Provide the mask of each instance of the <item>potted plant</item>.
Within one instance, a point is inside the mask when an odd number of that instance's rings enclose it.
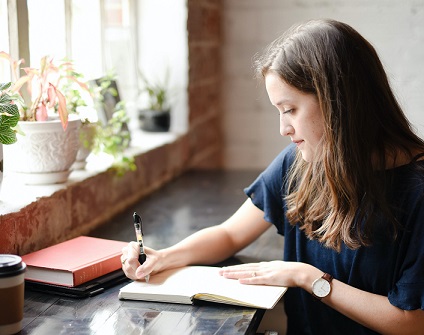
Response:
[[[130,144],[130,132],[124,127],[129,119],[125,109],[125,105],[122,101],[117,104],[111,117],[105,125],[98,123],[96,125],[95,136],[93,136],[92,150],[94,154],[104,154],[109,155],[112,159],[111,167],[119,177],[126,173],[124,172],[136,170],[136,165],[134,161],[134,156],[126,154],[126,149],[128,149]]]
[[[66,101],[67,109],[69,113],[78,115],[81,121],[81,126],[79,132],[79,148],[77,154],[75,163],[71,167],[78,170],[84,169],[86,165],[86,160],[92,150],[94,139],[93,139],[96,135],[98,119],[97,111],[95,107],[96,93],[93,87],[88,84],[84,77],[84,75],[76,70],[72,61],[68,60],[63,60],[59,66],[60,77],[64,78],[60,81],[59,88],[65,97]]]
[[[19,100],[19,96],[12,94],[9,89],[10,89],[11,83],[0,83],[0,183],[2,182],[3,176],[3,145],[9,145],[14,143],[17,141],[16,132],[17,132],[16,127],[20,117],[18,108],[15,102]]]
[[[46,56],[41,59],[39,68],[27,67],[21,69],[26,73],[19,77],[19,73],[24,60],[15,61],[8,54],[1,52],[0,56],[7,59],[10,63],[12,68],[12,77],[16,78],[11,88],[12,92],[21,94],[25,103],[19,106],[20,118],[18,124],[25,136],[18,135],[18,142],[4,148],[5,172],[10,172],[16,175],[27,184],[44,184],[61,183],[67,181],[79,147],[78,133],[81,122],[77,116],[69,115],[65,97],[58,87],[61,79],[59,68],[55,65],[51,57]]]
[[[14,102],[19,101],[20,97],[11,93],[10,90],[11,82],[7,83],[0,83],[0,144],[14,144],[17,140],[16,134],[17,130],[14,128],[17,126],[20,116],[17,104]]]
[[[115,76],[112,71],[103,77],[94,81],[96,85],[95,94],[97,104],[103,116],[103,120],[99,120],[96,125],[95,135],[93,138],[93,143],[92,150],[95,155],[104,154],[112,158],[111,168],[115,171],[118,176],[122,176],[125,172],[137,170],[133,156],[128,154],[127,150],[130,145],[131,138],[128,126],[129,117],[126,111],[125,101],[121,101]]]
[[[158,82],[154,83],[150,81],[142,74],[139,74],[142,82],[141,97],[141,103],[145,105],[145,107],[138,109],[138,116],[141,129],[150,132],[169,132],[171,119],[170,113],[171,113],[169,102],[168,75],[167,73],[164,83]]]
[[[125,152],[130,143],[130,134],[126,126],[129,119],[126,111],[124,102],[112,103],[110,100],[116,101],[120,100],[116,85],[114,74],[109,74],[99,79],[88,82],[84,78],[83,74],[76,72],[75,69],[67,67],[68,72],[67,77],[72,78],[77,78],[78,81],[68,79],[61,82],[60,88],[66,98],[68,110],[78,114],[82,122],[80,130],[80,147],[78,151],[76,161],[72,167],[76,169],[81,169],[85,168],[87,159],[91,152],[97,155],[105,154],[111,157],[112,162],[111,167],[116,170],[118,175],[123,175],[126,171],[135,169],[134,158]],[[109,96],[113,97],[106,102],[104,98]],[[99,118],[98,111],[103,115],[103,118]],[[108,109],[108,114],[103,110]]]

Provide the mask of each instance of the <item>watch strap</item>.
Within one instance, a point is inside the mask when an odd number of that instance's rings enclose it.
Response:
[[[333,278],[333,276],[327,273],[324,273],[322,277],[322,278],[326,280],[327,280],[330,284]]]

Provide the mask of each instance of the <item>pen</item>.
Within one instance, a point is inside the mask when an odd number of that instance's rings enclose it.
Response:
[[[139,257],[138,259],[140,264],[143,264],[146,260],[146,255],[144,252],[143,240],[142,223],[141,217],[135,212],[134,211],[133,217],[134,225],[136,236],[137,241],[139,244],[140,252]],[[145,278],[146,282],[148,282],[150,277],[148,274]]]

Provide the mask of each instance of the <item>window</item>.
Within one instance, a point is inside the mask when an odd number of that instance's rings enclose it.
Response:
[[[7,0],[0,0],[0,51],[4,51],[10,54],[9,45],[9,36],[8,19]],[[6,62],[0,62],[0,82],[5,82],[10,81],[10,68]]]
[[[76,67],[80,72],[84,74],[86,78],[94,79],[102,76],[104,72],[103,59],[102,53],[101,10],[100,1],[96,0],[73,0],[69,15],[71,23],[70,43],[71,45],[68,57],[75,61]]]
[[[96,79],[110,72],[116,75],[121,97],[125,101],[130,117],[136,120],[138,90],[138,68],[147,74],[152,79],[162,79],[166,71],[170,72],[170,85],[173,101],[173,130],[183,132],[187,130],[187,108],[188,52],[186,23],[187,17],[186,0],[26,0],[0,0],[0,51],[5,51],[12,54],[14,58],[25,58],[27,66],[38,67],[41,56],[49,55],[60,61],[65,57],[74,61],[76,69],[88,79]],[[5,62],[0,62],[0,82],[10,80],[9,65]],[[21,24],[7,22],[10,16]],[[19,47],[17,41],[13,34],[19,35]],[[14,31],[10,32],[10,26],[16,27]],[[27,25],[21,23],[28,21]]]
[[[55,60],[69,59],[74,61],[76,69],[83,74],[87,80],[100,78],[106,73],[111,72],[115,74],[118,82],[125,83],[127,87],[119,87],[121,91],[136,86],[136,73],[132,70],[135,64],[135,47],[130,38],[130,32],[131,26],[129,18],[130,8],[129,0],[27,0],[28,30],[29,59],[25,59],[26,66],[39,67],[40,59],[46,55],[52,56]],[[8,11],[8,0],[1,0],[0,11],[0,50],[9,52]],[[27,14],[13,6],[16,2],[10,1],[11,11],[15,12],[17,18],[25,22]],[[0,71],[1,78],[8,79],[9,69],[7,62],[1,62],[3,67]],[[13,57],[26,58],[22,53]],[[126,99],[129,95],[122,94]]]
[[[119,77],[119,88],[125,101],[132,100],[137,96],[137,79],[136,44],[136,40],[132,38],[132,31],[134,30],[131,24],[130,9],[130,5],[128,0],[104,0],[103,36],[104,44],[103,53],[105,57],[104,61],[105,69],[113,70]]]
[[[65,29],[66,25],[65,10],[63,1],[45,0],[27,0],[28,10],[29,34],[30,62],[30,67],[39,67],[40,58],[47,55],[54,57],[54,59],[59,60],[66,57],[66,33]],[[49,14],[47,13],[54,13],[54,15]]]

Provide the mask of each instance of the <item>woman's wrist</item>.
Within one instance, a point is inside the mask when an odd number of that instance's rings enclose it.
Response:
[[[322,276],[324,272],[313,266],[305,263],[302,263],[302,269],[298,272],[297,285],[299,287],[303,289],[309,293],[312,293],[312,283],[318,278]]]
[[[169,248],[162,249],[157,252],[158,264],[159,271],[162,271],[167,269],[174,268],[186,265],[186,263],[182,261],[185,258],[181,256],[181,253],[176,252],[176,251],[173,247],[169,247]]]
[[[169,268],[168,262],[172,261],[169,258],[171,257],[172,253],[168,252],[168,249],[162,249],[157,251],[157,268],[156,270],[160,272]]]

